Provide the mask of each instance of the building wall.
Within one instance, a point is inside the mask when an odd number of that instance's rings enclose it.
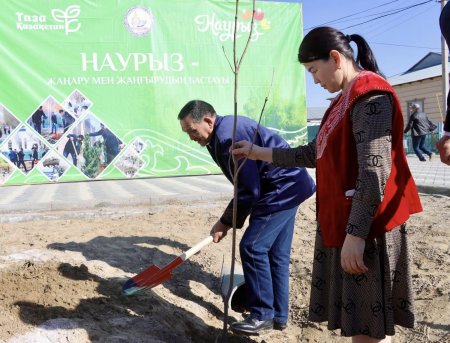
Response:
[[[441,76],[432,78],[393,86],[398,96],[401,103],[405,124],[409,116],[410,111],[407,108],[407,104],[415,100],[424,100],[424,109],[431,121],[438,123],[443,121],[441,114],[442,102],[442,89]]]

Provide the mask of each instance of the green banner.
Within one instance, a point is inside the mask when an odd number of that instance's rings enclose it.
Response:
[[[207,152],[181,131],[177,117],[179,110],[189,100],[200,99],[210,102],[221,115],[233,114],[234,75],[232,71],[235,2],[224,0],[57,1],[45,0],[2,1],[0,16],[0,81],[0,184],[17,184],[102,179],[111,179],[216,173],[220,171]],[[303,142],[306,136],[305,74],[295,58],[302,35],[301,5],[297,2],[277,1],[257,1],[251,41],[239,72],[238,113],[255,119],[259,116],[265,97],[270,93],[262,123],[282,135],[293,145]],[[241,1],[238,14],[237,49],[240,57],[251,27],[252,1]]]

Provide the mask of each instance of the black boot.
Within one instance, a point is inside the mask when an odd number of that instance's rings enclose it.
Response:
[[[287,327],[287,323],[285,323],[273,322],[273,329],[276,330],[282,331],[286,329]]]
[[[256,319],[249,316],[244,320],[239,322],[235,322],[231,324],[230,328],[234,331],[247,334],[257,334],[263,331],[268,330],[272,330],[273,328],[273,320],[269,320],[261,321]]]

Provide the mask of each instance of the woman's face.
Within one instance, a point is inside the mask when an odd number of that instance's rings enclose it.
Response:
[[[335,57],[331,54],[327,61],[322,59],[306,63],[304,63],[305,68],[310,72],[313,78],[315,83],[320,85],[331,93],[334,93],[342,89],[343,81],[343,76],[340,67],[340,59],[337,61]]]

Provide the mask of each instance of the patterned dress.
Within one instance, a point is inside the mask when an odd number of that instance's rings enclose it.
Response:
[[[375,239],[365,241],[364,262],[369,269],[367,273],[359,275],[349,274],[343,271],[340,261],[341,248],[327,248],[323,246],[320,227],[318,224],[315,246],[310,301],[309,319],[316,322],[328,321],[329,330],[341,329],[341,336],[366,335],[376,339],[383,339],[387,335],[394,335],[394,324],[410,328],[415,324],[412,284],[408,249],[406,223]],[[353,135],[357,143],[358,177],[361,183],[353,195],[351,212],[346,230],[355,236],[366,238],[371,228],[373,208],[378,206],[383,199],[384,189],[392,165],[390,140],[386,133],[391,132],[392,124],[393,99],[390,94],[372,92],[360,99],[353,107],[350,114]],[[299,166],[312,168],[316,166],[316,144],[315,140],[307,145],[292,149],[273,149],[273,164],[281,166]],[[382,167],[373,168],[373,163],[368,163],[368,159],[379,155],[385,163]],[[366,139],[361,140],[360,133],[364,132]],[[330,178],[334,173],[330,169]]]

